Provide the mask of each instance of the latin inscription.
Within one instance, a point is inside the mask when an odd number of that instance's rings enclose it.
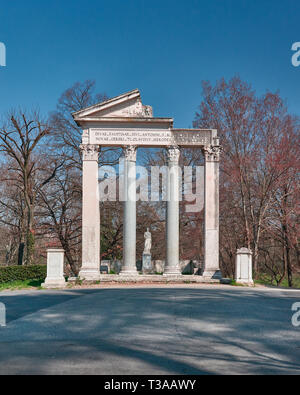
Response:
[[[174,145],[185,146],[202,146],[211,144],[211,131],[207,130],[199,131],[191,131],[151,130],[142,129],[138,130],[118,130],[90,129],[90,144],[98,144],[104,146],[110,146],[114,145],[119,146],[128,145],[151,146],[170,146]]]

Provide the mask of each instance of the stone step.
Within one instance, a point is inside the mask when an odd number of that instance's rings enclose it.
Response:
[[[123,282],[130,283],[147,282],[164,283],[168,283],[172,282],[177,283],[215,283],[219,284],[221,280],[217,279],[206,278],[198,275],[174,275],[176,276],[170,275],[132,275],[128,276],[124,274],[120,275],[111,275],[107,274],[105,275],[100,275],[100,282],[120,282],[125,283]]]

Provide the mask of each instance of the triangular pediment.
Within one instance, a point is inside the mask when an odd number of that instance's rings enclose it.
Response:
[[[143,105],[141,100],[141,96],[139,90],[137,89],[121,95],[103,102],[79,111],[72,114],[75,120],[79,121],[84,118],[112,118],[116,117],[135,118],[153,118],[152,107]]]

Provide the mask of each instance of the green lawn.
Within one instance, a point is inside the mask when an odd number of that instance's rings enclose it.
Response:
[[[275,281],[272,282],[272,281],[270,276],[266,274],[261,274],[263,275],[260,275],[259,279],[255,280],[255,283],[258,284],[275,286],[277,285]],[[299,288],[300,290],[300,275],[294,275],[293,278],[293,288]],[[288,281],[286,277],[280,285],[280,287],[284,287],[288,288]]]
[[[18,290],[32,288],[39,289],[41,288],[41,284],[45,281],[43,280],[26,280],[24,281],[19,280],[15,281],[6,283],[0,283],[0,291],[7,290]]]

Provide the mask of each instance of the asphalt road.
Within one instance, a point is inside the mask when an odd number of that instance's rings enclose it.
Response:
[[[0,329],[0,374],[148,374],[300,374],[300,328],[292,326],[292,304],[300,301],[300,291],[270,290],[212,286],[184,286],[126,287],[83,290],[53,291],[25,291],[0,293],[0,301],[7,307],[7,326]]]

